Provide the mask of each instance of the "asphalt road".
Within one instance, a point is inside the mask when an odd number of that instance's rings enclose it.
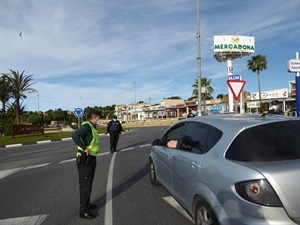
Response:
[[[97,159],[97,166],[91,199],[92,203],[97,204],[98,208],[92,211],[98,218],[88,220],[79,218],[79,193],[78,174],[75,162],[76,145],[70,140],[7,148],[0,150],[0,225],[82,225],[86,224],[93,225],[169,225],[192,225],[191,219],[163,187],[154,187],[150,184],[148,172],[148,156],[151,149],[151,142],[163,133],[167,127],[146,127],[136,128],[123,134],[120,138],[117,153],[109,154],[109,140],[107,136],[100,136],[100,153]]]

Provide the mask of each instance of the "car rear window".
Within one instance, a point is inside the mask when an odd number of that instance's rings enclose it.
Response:
[[[283,121],[266,124],[250,128],[245,130],[238,135],[227,150],[225,157],[232,160],[250,162],[257,162],[276,161],[285,160],[300,159],[300,121],[293,121]]]

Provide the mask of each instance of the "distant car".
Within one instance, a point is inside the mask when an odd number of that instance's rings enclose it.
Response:
[[[300,118],[274,115],[242,114],[228,114],[226,115],[215,115],[190,118],[180,121],[169,128],[160,139],[153,140],[152,149],[149,158],[149,169],[150,181],[154,186],[162,184],[187,212],[193,219],[196,225],[269,225],[273,224],[280,225],[300,225]]]

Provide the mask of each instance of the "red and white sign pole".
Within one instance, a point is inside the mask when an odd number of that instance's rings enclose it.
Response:
[[[237,101],[239,98],[242,92],[246,82],[245,80],[227,80],[227,83],[232,94],[234,99],[235,99],[235,111],[237,114]]]

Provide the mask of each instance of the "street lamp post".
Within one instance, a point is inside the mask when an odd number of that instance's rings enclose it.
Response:
[[[198,116],[200,116],[202,115],[201,108],[202,108],[201,103],[201,62],[200,39],[200,19],[199,4],[199,0],[197,0],[197,48],[197,56],[198,74]]]
[[[40,111],[39,108],[39,91],[38,93],[38,116]]]
[[[78,127],[81,127],[81,123],[83,122],[83,115],[80,117],[78,117]],[[82,110],[82,97],[80,97],[80,104]]]
[[[134,103],[135,107],[135,120],[137,120],[136,109],[136,102],[137,104],[136,99],[136,84],[137,83],[133,82],[134,86],[134,90],[135,100],[135,105]]]

